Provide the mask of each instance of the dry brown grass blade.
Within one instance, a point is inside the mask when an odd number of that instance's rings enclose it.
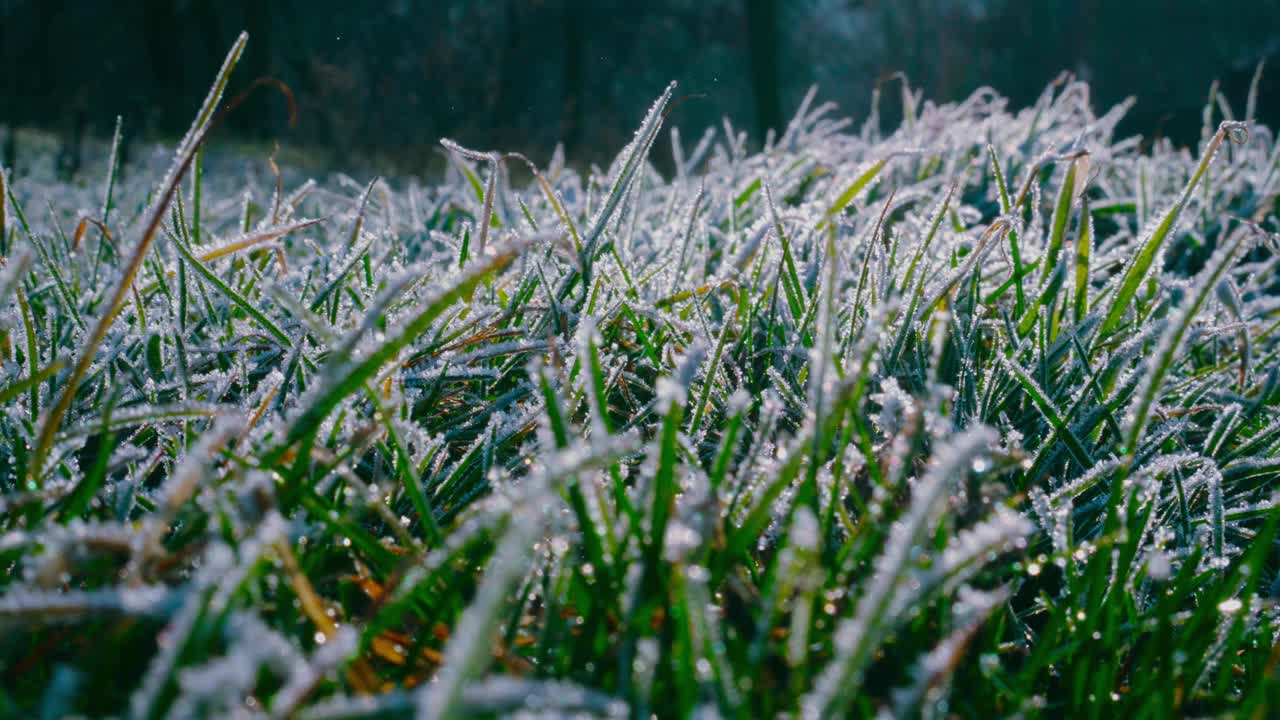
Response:
[[[85,216],[79,221],[74,232],[73,237],[72,246],[73,250],[79,250],[80,245],[84,235],[90,225],[97,227],[104,238],[114,246],[114,240],[104,223],[94,218]]]
[[[580,239],[576,228],[550,184],[532,161],[521,153],[507,153],[507,157],[523,161],[534,176],[548,201],[568,230],[574,243],[575,252],[580,253],[582,249]]]
[[[278,550],[291,587],[298,599],[303,612],[327,641],[335,638],[338,628],[322,600],[299,565],[287,542],[280,542],[275,544]],[[348,679],[358,690],[368,693],[377,691],[379,684],[375,673],[365,660],[357,659],[352,662],[347,674]]]
[[[211,262],[244,249],[280,238],[287,234],[313,226],[324,221],[325,217],[302,221],[281,227],[274,228],[255,234],[244,236],[225,245],[210,250],[199,256],[202,262]]]
[[[414,639],[406,634],[388,630],[372,639],[370,646],[374,653],[381,658],[396,665],[403,665],[410,660],[407,649],[414,644]],[[443,662],[443,656],[437,649],[428,647],[421,649],[416,662],[422,665],[433,665],[437,666]]]
[[[297,127],[297,104],[294,94],[289,86],[280,79],[268,76],[263,76],[255,79],[234,98],[223,107],[210,123],[211,126],[217,124],[223,116],[244,102],[253,92],[262,87],[272,87],[276,89],[285,97],[288,109],[288,124],[290,128]]]
[[[257,424],[276,395],[282,383],[278,383],[270,389],[252,415],[246,427],[246,433]]]

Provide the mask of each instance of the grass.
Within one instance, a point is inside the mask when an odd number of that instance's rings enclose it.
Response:
[[[10,716],[428,718],[526,713],[644,716],[1206,716],[1270,717],[1280,699],[1276,486],[1280,476],[1280,304],[1276,279],[1280,149],[1271,131],[1214,98],[1198,151],[1113,136],[1124,107],[1095,116],[1084,84],[1065,78],[1017,113],[990,90],[953,104],[924,103],[907,87],[903,126],[883,134],[875,116],[858,129],[809,96],[787,128],[754,153],[728,120],[690,149],[673,133],[671,178],[650,164],[676,108],[668,86],[611,167],[585,172],[443,141],[451,165],[435,185],[336,177],[294,185],[279,174],[210,173],[203,158],[245,38],[240,38],[163,177],[104,158],[102,184],[1,175],[0,357],[0,555],[0,709]]]

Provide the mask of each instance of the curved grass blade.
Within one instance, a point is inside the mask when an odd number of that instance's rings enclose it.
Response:
[[[1127,414],[1126,442],[1129,453],[1136,453],[1153,406],[1161,390],[1165,378],[1176,361],[1187,332],[1196,315],[1236,257],[1253,235],[1252,226],[1241,226],[1211,258],[1196,280],[1190,299],[1184,302],[1161,337],[1155,353],[1149,360],[1142,383]]]
[[[1075,257],[1075,289],[1073,306],[1074,320],[1078,323],[1083,322],[1088,312],[1088,293],[1090,282],[1090,260],[1093,238],[1093,224],[1089,209],[1089,203],[1087,197],[1082,199],[1081,221],[1077,237]]]
[[[98,349],[124,303],[136,275],[141,267],[170,202],[178,188],[182,177],[211,126],[214,111],[224,92],[232,71],[240,58],[248,39],[247,33],[241,33],[232,47],[192,125],[175,152],[175,158],[156,198],[146,213],[142,234],[123,270],[119,283],[107,303],[105,310],[82,348],[79,359],[65,384],[58,401],[45,418],[37,438],[30,467],[31,481],[39,486],[42,482],[44,460],[65,414],[70,408],[80,382],[88,372]]]
[[[1089,164],[1089,153],[1081,152],[1068,163],[1053,215],[1048,246],[1046,250],[1046,259],[1042,266],[1042,283],[1046,281],[1057,265],[1062,248],[1071,211],[1085,189]]]
[[[462,299],[484,280],[506,268],[532,240],[514,242],[495,252],[468,271],[451,286],[437,293],[416,316],[409,321],[401,332],[371,352],[360,362],[354,366],[341,369],[313,401],[292,424],[284,442],[285,448],[311,435],[323,420],[341,401],[355,392],[400,351],[424,333],[439,315]]]
[[[1198,165],[1177,201],[1167,209],[1153,230],[1144,239],[1126,266],[1110,306],[1098,331],[1098,338],[1106,338],[1118,327],[1138,290],[1158,256],[1161,249],[1176,228],[1179,216],[1214,159],[1223,140],[1229,137],[1233,143],[1242,144],[1247,138],[1247,123],[1224,121],[1206,145]]]

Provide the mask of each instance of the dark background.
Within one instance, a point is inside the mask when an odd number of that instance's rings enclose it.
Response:
[[[424,169],[442,135],[482,149],[523,150],[542,162],[560,139],[575,163],[606,159],[628,140],[645,108],[671,78],[681,81],[679,94],[705,94],[681,104],[671,116],[690,142],[725,115],[759,142],[764,128],[783,125],[811,83],[854,118],[866,116],[872,87],[895,71],[903,71],[934,100],[959,99],[980,85],[991,85],[1020,105],[1032,102],[1047,82],[1065,68],[1092,82],[1096,110],[1136,95],[1139,101],[1122,130],[1194,143],[1210,82],[1217,78],[1239,113],[1257,61],[1280,54],[1280,0],[472,0],[162,0],[106,1],[0,0],[0,138],[10,126],[45,128],[72,145],[76,136],[105,137],[120,113],[132,138],[171,139],[185,130],[230,43],[242,28],[252,35],[232,88],[265,74],[283,79],[297,95],[300,123],[290,131],[283,101],[262,92],[231,116],[223,135],[255,143],[277,139],[324,164],[413,172]],[[1280,58],[1275,58],[1258,105],[1260,120],[1274,125],[1280,117]],[[900,112],[896,83],[885,94],[886,122]]]

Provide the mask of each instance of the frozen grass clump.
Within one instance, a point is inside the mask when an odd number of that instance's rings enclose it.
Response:
[[[859,128],[808,96],[788,127],[755,153],[728,120],[690,144],[661,131],[675,104],[667,87],[612,166],[581,174],[563,165],[443,142],[450,169],[438,185],[330,178],[296,183],[272,173],[208,172],[202,152],[245,39],[240,39],[164,174],[104,162],[102,184],[2,175],[0,315],[0,548],[7,570],[0,592],[2,714],[47,716],[381,718],[483,716],[1078,716],[1265,715],[1276,696],[1280,392],[1277,212],[1280,148],[1270,130],[1212,103],[1198,151],[1113,136],[1126,105],[1095,115],[1086,85],[1062,77],[1032,107],[1014,112],[990,89],[941,106],[904,87],[902,126],[887,132],[874,114]],[[673,172],[666,178],[650,162],[670,137]]]

